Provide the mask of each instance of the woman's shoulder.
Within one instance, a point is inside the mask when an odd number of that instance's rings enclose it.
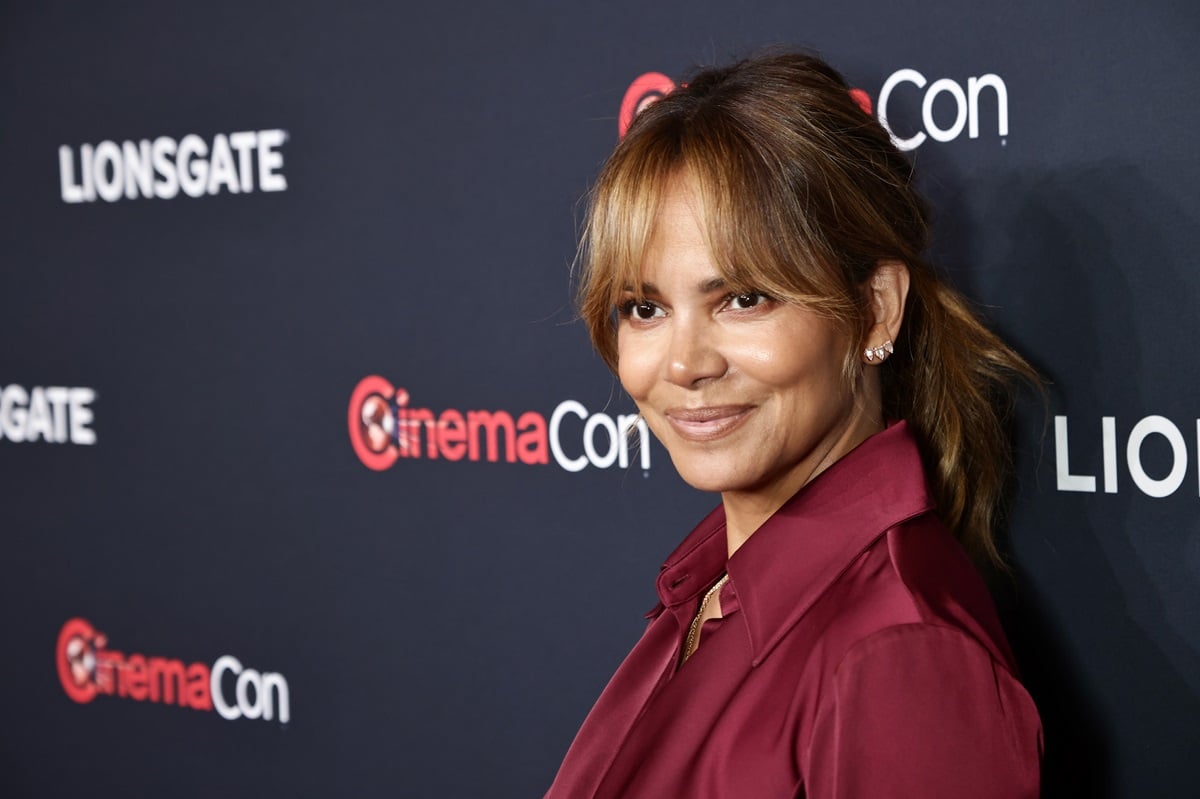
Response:
[[[1015,672],[1013,660],[990,595],[978,572],[944,525],[931,513],[921,514],[890,528],[850,562],[807,613],[805,638],[817,637],[822,640],[824,669],[831,669],[860,643],[881,634],[899,639],[897,646],[909,641],[915,649],[926,644],[925,638],[941,640],[940,630],[951,630],[971,641],[1006,668]]]
[[[964,630],[946,625],[923,622],[882,629],[850,648],[833,674],[816,719],[808,765],[814,795],[825,795],[817,786],[835,774],[855,784],[849,795],[897,795],[1007,797],[1036,796],[1042,747],[1041,723],[1035,705],[1016,677]],[[847,748],[856,755],[843,764],[838,762]]]
[[[982,577],[961,546],[941,521],[933,513],[927,513],[894,527],[885,536],[887,558],[895,579],[913,604],[915,613],[921,622],[961,631],[981,644],[998,660],[1012,668],[1012,657],[990,594]]]

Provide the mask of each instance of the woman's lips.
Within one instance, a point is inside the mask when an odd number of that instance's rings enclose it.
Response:
[[[693,408],[678,408],[668,409],[664,415],[678,435],[686,439],[699,442],[714,440],[728,434],[741,424],[750,414],[753,409],[752,405],[728,405]]]

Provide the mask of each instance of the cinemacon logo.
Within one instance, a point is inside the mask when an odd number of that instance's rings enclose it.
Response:
[[[999,76],[992,73],[967,78],[965,85],[951,78],[940,78],[930,82],[919,70],[903,68],[892,73],[884,82],[878,93],[878,103],[873,103],[869,94],[861,89],[851,89],[851,94],[868,115],[874,109],[880,124],[887,130],[896,146],[902,150],[914,150],[930,138],[939,142],[948,142],[959,138],[965,131],[971,140],[981,136],[981,103],[986,102],[993,106],[988,115],[995,117],[998,137],[1007,137],[1009,128],[1007,86]],[[647,106],[676,88],[675,82],[663,73],[649,72],[636,78],[626,91],[618,117],[619,135],[623,137],[636,114]],[[920,102],[922,129],[897,131],[892,127],[888,113],[890,105],[897,98],[906,103]],[[943,107],[935,115],[935,104]]]
[[[1119,468],[1123,456],[1126,472],[1136,488],[1150,497],[1161,498],[1170,496],[1181,488],[1186,477],[1189,462],[1188,445],[1183,433],[1175,423],[1161,415],[1151,415],[1138,420],[1128,431],[1123,454],[1119,445],[1116,416],[1101,417],[1099,427],[1102,457],[1101,472],[1104,493],[1119,493]],[[1068,416],[1055,416],[1055,441],[1057,488],[1061,492],[1097,492],[1097,476],[1093,465],[1085,471],[1079,463],[1071,464]],[[1143,453],[1148,443],[1160,438],[1170,455],[1166,462],[1170,466],[1164,474],[1152,475],[1145,469]],[[1196,420],[1196,451],[1200,454],[1200,420]],[[1088,425],[1082,430],[1084,434],[1096,434],[1096,425]]]
[[[59,147],[60,186],[62,199],[66,204],[142,198],[172,199],[181,193],[192,198],[224,192],[232,194],[283,191],[287,189],[286,177],[282,173],[284,163],[281,148],[288,138],[286,131],[279,129],[214,134],[211,140],[191,133],[178,139],[169,136],[122,142],[106,140],[94,145],[86,143],[76,148],[66,145]]]
[[[433,410],[412,405],[408,390],[397,388],[379,375],[363,378],[351,394],[348,412],[349,437],[354,450],[364,465],[379,472],[390,468],[400,459],[500,462],[545,466],[551,459],[565,471],[579,472],[587,468],[628,467],[633,457],[639,457],[642,470],[650,470],[649,431],[644,421],[637,414],[622,414],[614,418],[602,412],[591,412],[579,401],[567,399],[558,404],[548,418],[535,410],[514,414],[501,410]]]
[[[82,618],[73,618],[64,624],[57,640],[56,659],[59,678],[68,698],[85,705],[101,695],[137,701],[175,705],[203,711],[214,711],[225,720],[249,719],[278,720],[282,725],[290,721],[290,695],[287,681],[282,674],[246,668],[234,655],[222,655],[210,666],[199,661],[187,664],[178,659],[123,652],[108,647],[107,637]]]

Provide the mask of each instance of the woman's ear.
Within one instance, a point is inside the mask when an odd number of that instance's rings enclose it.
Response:
[[[862,359],[866,364],[880,364],[893,352],[893,343],[899,337],[910,280],[909,270],[903,262],[895,260],[880,260],[867,282],[869,298],[870,326],[866,335]]]

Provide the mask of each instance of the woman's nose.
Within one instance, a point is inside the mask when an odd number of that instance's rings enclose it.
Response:
[[[706,380],[721,377],[728,370],[728,364],[721,351],[719,334],[712,327],[712,323],[698,320],[681,320],[672,328],[667,364],[667,378],[671,382],[684,387],[691,387]]]

